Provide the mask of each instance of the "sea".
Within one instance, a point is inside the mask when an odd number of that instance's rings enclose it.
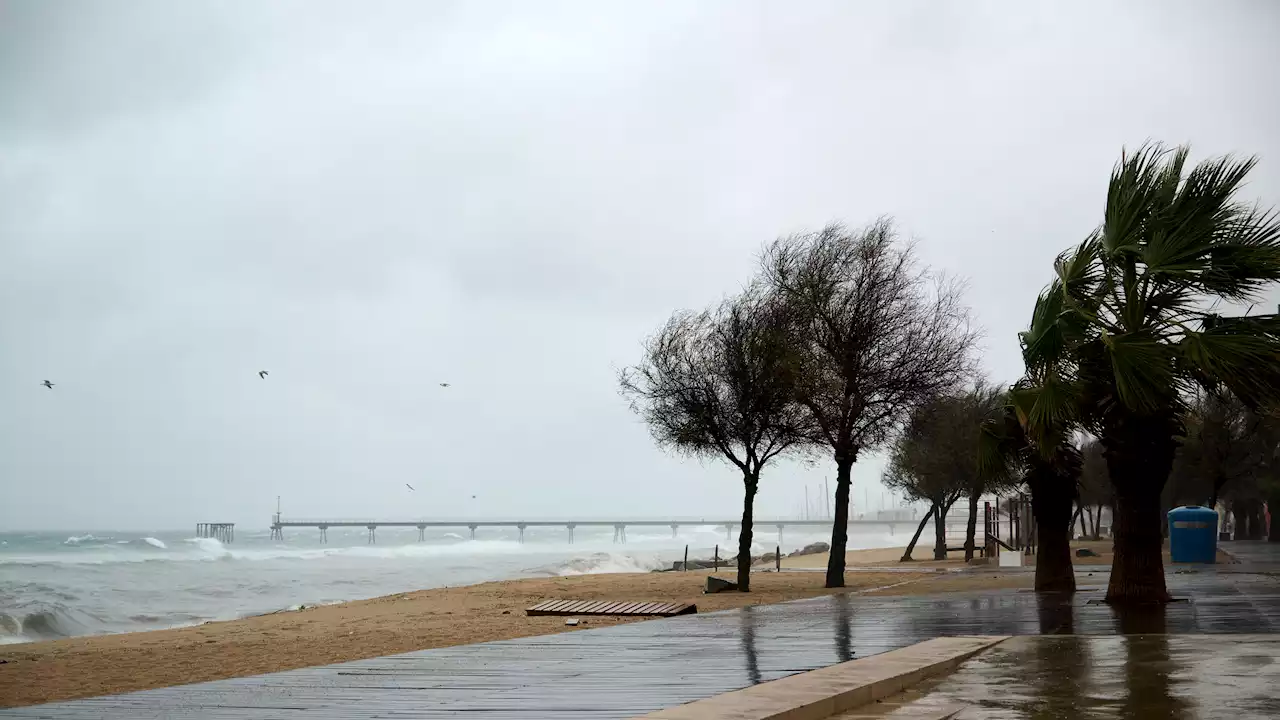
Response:
[[[613,527],[577,527],[572,545],[563,526],[528,528],[522,544],[515,528],[478,528],[475,540],[466,529],[428,528],[421,542],[416,528],[378,527],[375,544],[369,544],[366,528],[329,528],[326,545],[315,528],[288,528],[283,542],[272,539],[269,529],[237,528],[233,543],[194,537],[192,531],[124,531],[0,532],[0,645],[76,636],[171,628],[423,589],[528,577],[653,571],[670,567],[688,548],[689,558],[711,558],[718,545],[721,556],[736,554],[737,537],[727,538],[723,526],[681,524],[675,537],[666,527],[628,527],[626,544],[613,543]],[[757,528],[752,554],[770,552],[780,545],[785,553],[829,537],[819,527],[808,533],[787,528],[781,543],[774,528]],[[850,549],[894,546],[895,538],[879,531],[849,535]]]

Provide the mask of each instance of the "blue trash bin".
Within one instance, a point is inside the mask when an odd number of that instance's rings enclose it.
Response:
[[[1209,508],[1197,506],[1187,506],[1174,509],[1168,513],[1171,560],[1175,563],[1199,563],[1212,564],[1216,562],[1216,553],[1218,518],[1217,512]]]

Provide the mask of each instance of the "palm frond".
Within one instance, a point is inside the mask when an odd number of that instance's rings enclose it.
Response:
[[[1116,335],[1104,334],[1102,339],[1110,359],[1113,378],[1119,399],[1128,407],[1145,412],[1153,411],[1167,405],[1171,396],[1176,394],[1172,355],[1167,344],[1157,341],[1149,331]]]
[[[1251,407],[1280,402],[1280,321],[1274,315],[1255,318],[1237,318],[1212,324],[1203,331],[1186,333],[1179,344],[1182,357],[1200,376],[1226,385],[1234,394]]]

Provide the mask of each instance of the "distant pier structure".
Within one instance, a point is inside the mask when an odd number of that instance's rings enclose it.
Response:
[[[732,542],[735,530],[741,523],[733,520],[687,519],[640,519],[620,520],[598,519],[528,521],[510,520],[436,520],[432,521],[403,519],[378,520],[362,519],[284,519],[278,510],[271,518],[271,538],[283,542],[285,528],[311,527],[318,529],[320,543],[327,543],[327,531],[332,527],[361,527],[367,529],[367,544],[375,544],[377,527],[416,527],[419,541],[424,541],[426,528],[468,528],[473,540],[479,527],[509,527],[518,530],[518,541],[524,543],[527,528],[561,527],[566,529],[568,542],[573,543],[576,528],[584,526],[604,526],[613,528],[613,542],[621,544],[627,543],[627,526],[668,526],[675,539],[681,525],[706,526],[711,525],[725,529],[727,542]],[[831,520],[756,519],[755,526],[761,530],[767,527],[777,528],[778,543],[782,543],[784,527],[798,527],[831,528]],[[905,524],[911,521],[892,517],[885,519],[849,519],[848,527],[872,526],[887,529],[893,536],[896,524]]]
[[[233,543],[235,523],[198,523],[196,531],[197,537],[202,538],[211,538],[216,539],[225,544]]]

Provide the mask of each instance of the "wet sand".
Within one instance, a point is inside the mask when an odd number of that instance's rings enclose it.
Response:
[[[425,649],[569,631],[564,618],[524,616],[524,609],[547,599],[694,601],[703,612],[804,598],[840,591],[824,589],[822,572],[752,573],[752,593],[700,594],[709,570],[682,573],[605,574],[497,582],[465,587],[426,590],[353,602],[169,630],[73,638],[0,647],[0,708],[250,675]],[[861,572],[848,574],[846,591],[866,590],[922,578],[922,573]],[[589,618],[577,630],[606,626],[638,620]],[[734,573],[722,569],[717,575],[731,578]]]
[[[579,628],[567,628],[562,617],[526,617],[523,609],[548,599],[694,601],[702,612],[799,599],[844,591],[876,595],[912,595],[1034,587],[1034,573],[1023,570],[1008,572],[991,565],[966,567],[960,552],[946,560],[899,563],[903,548],[850,551],[846,557],[849,571],[844,590],[823,589],[826,553],[783,559],[784,572],[753,572],[751,593],[700,594],[709,571],[595,575],[517,580],[454,588],[435,589],[171,630],[83,637],[16,645],[0,645],[0,707],[32,704],[265,673],[426,649],[586,629],[640,621],[635,619],[589,618]],[[1111,542],[1073,543],[1073,548],[1088,547],[1099,556],[1073,559],[1077,566],[1108,566],[1111,561]],[[722,569],[717,575],[732,579],[732,569]],[[927,547],[915,556],[932,557]]]

